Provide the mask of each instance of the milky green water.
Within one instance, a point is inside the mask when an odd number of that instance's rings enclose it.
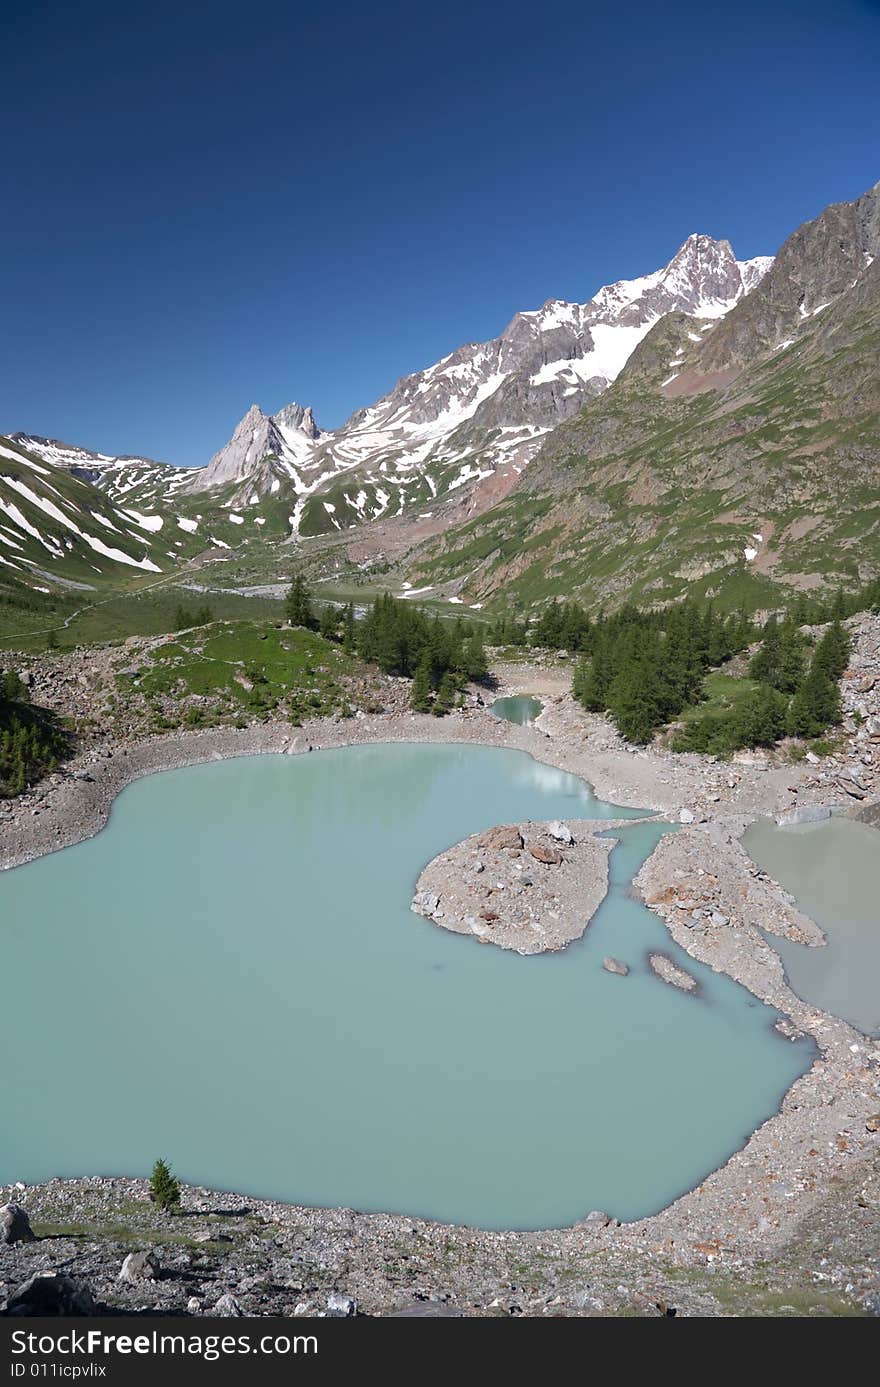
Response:
[[[497,822],[621,813],[596,801],[582,783],[512,750],[399,744],[227,761],[151,776],[129,787],[114,804],[109,827],[95,839],[0,876],[0,909],[5,979],[0,1036],[15,1094],[0,1130],[0,1181],[78,1174],[146,1174],[161,1153],[184,1179],[255,1196],[416,1214],[491,1228],[567,1225],[597,1207],[625,1219],[656,1211],[721,1163],[775,1107],[813,1053],[772,1031],[774,1014],[739,987],[678,955],[659,920],[625,894],[633,873],[664,829],[635,822],[612,855],[613,888],[583,942],[558,955],[523,958],[441,930],[408,910],[415,879],[426,860],[464,836]],[[645,951],[660,946],[700,978],[701,996],[687,996],[658,980],[646,966]],[[627,979],[601,970],[606,952],[631,964]]]
[[[497,699],[490,705],[490,710],[494,715],[513,723],[522,725],[531,723],[538,717],[544,707],[540,700],[531,696],[520,694]]]
[[[880,1032],[880,831],[868,825],[838,816],[820,823],[781,827],[769,820],[759,820],[748,829],[743,841],[751,857],[793,894],[803,911],[821,927],[827,938],[826,947],[812,948],[772,936],[769,941],[782,957],[791,986],[800,997],[845,1019],[867,1033]]]

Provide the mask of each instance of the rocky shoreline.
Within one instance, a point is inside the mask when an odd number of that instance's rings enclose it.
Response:
[[[880,1219],[880,1137],[872,1122],[880,1107],[880,1044],[796,998],[761,930],[821,945],[821,931],[796,911],[787,895],[747,858],[739,838],[753,817],[805,805],[846,803],[836,781],[821,782],[810,765],[781,766],[746,761],[733,765],[627,747],[603,719],[587,716],[560,687],[559,671],[507,670],[503,692],[529,691],[548,700],[536,726],[515,726],[475,705],[442,720],[399,712],[291,726],[279,723],[157,737],[103,752],[91,751],[0,817],[0,867],[10,868],[93,835],[105,825],[116,794],[141,775],[233,756],[302,752],[357,743],[395,741],[471,743],[518,749],[589,782],[601,797],[621,806],[653,809],[683,825],[660,842],[637,876],[634,886],[688,954],[737,980],[783,1015],[787,1035],[812,1037],[818,1054],[809,1071],[782,1096],[780,1107],[720,1169],[655,1216],[622,1226],[596,1213],[571,1230],[499,1234],[456,1228],[395,1215],[368,1216],[341,1210],[310,1210],[246,1199],[263,1231],[242,1237],[240,1224],[207,1257],[189,1248],[175,1258],[196,1257],[190,1271],[134,1289],[107,1271],[123,1244],[105,1233],[82,1247],[64,1232],[0,1250],[0,1276],[9,1291],[30,1271],[65,1260],[92,1282],[101,1303],[172,1307],[182,1313],[211,1313],[212,1295],[185,1295],[204,1265],[246,1313],[327,1313],[326,1297],[342,1290],[367,1313],[495,1313],[660,1313],[659,1306],[677,1305],[683,1313],[745,1313],[755,1283],[772,1263],[774,1278],[819,1306],[834,1298],[835,1307],[815,1313],[880,1313],[876,1260]],[[152,1247],[167,1225],[144,1201],[143,1181],[81,1179],[0,1192],[25,1204],[33,1221],[51,1228],[78,1220],[102,1228],[122,1203],[136,1246]],[[301,1246],[310,1271],[279,1285],[275,1264]],[[186,1207],[239,1206],[243,1198],[186,1190]]]

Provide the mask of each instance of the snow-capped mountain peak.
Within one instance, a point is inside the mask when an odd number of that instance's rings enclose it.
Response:
[[[355,414],[338,430],[322,433],[309,410],[295,403],[269,417],[255,404],[243,418],[230,440],[190,482],[192,491],[233,485],[235,504],[251,505],[267,492],[288,489],[297,498],[290,524],[306,533],[346,526],[424,503],[428,519],[436,504],[477,505],[473,494],[488,478],[497,496],[498,477],[511,483],[535,453],[544,434],[613,382],[642,338],[659,318],[674,310],[709,319],[721,317],[756,283],[772,262],[769,257],[738,263],[728,242],[697,234],[688,237],[668,264],[648,275],[602,287],[586,304],[550,299],[539,309],[516,314],[496,340],[462,346],[430,367],[400,380],[390,394]]]

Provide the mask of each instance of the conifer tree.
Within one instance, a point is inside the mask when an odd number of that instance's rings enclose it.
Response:
[[[454,678],[451,671],[447,671],[442,677],[432,710],[436,716],[443,716],[453,708],[457,694],[457,690]]]
[[[343,621],[343,631],[342,642],[344,650],[348,653],[352,653],[355,649],[356,641],[356,631],[354,606],[353,602],[349,602],[345,607]]]
[[[603,641],[595,646],[589,665],[581,681],[581,702],[588,711],[600,712],[607,708],[607,695],[612,673],[610,655],[606,643]]]
[[[777,619],[775,615],[769,618],[764,628],[762,643],[749,663],[749,676],[755,681],[777,687],[781,669],[782,643]]]
[[[572,693],[575,699],[586,706],[585,692],[591,662],[586,654],[582,654],[576,664],[573,672]]]
[[[761,684],[747,695],[740,705],[733,720],[732,740],[736,746],[753,747],[771,746],[784,734],[786,726],[787,701],[785,696],[768,684]]]
[[[173,1175],[168,1165],[163,1159],[159,1158],[155,1161],[150,1180],[150,1198],[162,1211],[173,1212],[180,1204],[181,1194],[179,1182]]]
[[[799,686],[804,676],[804,650],[801,636],[794,624],[787,624],[783,629],[781,636],[777,677],[772,686],[785,694],[793,694]]]
[[[338,634],[340,612],[332,603],[328,603],[322,610],[319,625],[320,634],[326,639],[335,640]]]
[[[297,572],[293,577],[286,596],[286,615],[290,626],[308,628],[312,626],[314,622],[308,590],[301,575]]]
[[[411,688],[410,705],[413,710],[420,713],[427,713],[431,711],[432,703],[432,694],[430,660],[426,655],[420,663],[415,672]]]
[[[788,710],[787,729],[791,736],[814,737],[841,721],[841,704],[838,686],[826,674],[814,657],[809,673],[792,699]]]
[[[608,692],[608,707],[621,734],[631,743],[644,744],[650,741],[655,729],[662,720],[650,672],[646,666],[633,663],[625,666],[615,678]]]
[[[839,619],[835,619],[825,632],[816,648],[813,662],[832,682],[840,679],[846,669],[849,658],[851,646],[850,640]]]
[[[481,631],[477,629],[462,645],[462,669],[468,679],[476,681],[486,680],[489,673],[488,665]]]

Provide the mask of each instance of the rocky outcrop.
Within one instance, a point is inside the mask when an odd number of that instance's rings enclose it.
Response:
[[[737,305],[700,350],[694,368],[708,375],[741,365],[763,348],[773,347],[796,334],[802,322],[848,289],[880,252],[880,183],[854,201],[830,205],[817,218],[800,226],[783,244],[768,272],[754,292]]]
[[[292,402],[275,416],[267,416],[257,404],[253,404],[237,426],[231,438],[211,459],[205,468],[194,470],[186,489],[197,492],[233,485],[252,490],[255,497],[271,490],[275,480],[290,482],[290,464],[303,464],[312,460],[315,446],[321,436],[310,409]],[[273,459],[282,467],[273,467],[266,459]]]

